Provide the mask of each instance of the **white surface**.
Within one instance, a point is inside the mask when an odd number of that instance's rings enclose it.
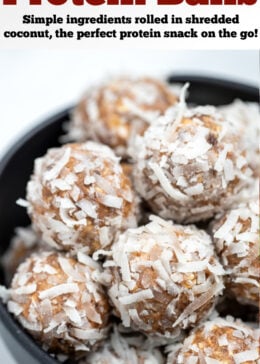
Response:
[[[210,76],[218,76],[244,82],[255,85],[259,85],[259,58],[258,51],[144,51],[136,50],[126,51],[110,50],[105,52],[99,51],[46,51],[29,51],[0,51],[0,93],[1,107],[0,156],[20,135],[47,116],[74,102],[81,94],[86,86],[101,78],[120,73],[128,74],[132,71],[136,74],[157,75],[167,75],[171,73],[191,73],[204,74]],[[15,364],[0,337],[0,349],[1,363],[8,364]]]

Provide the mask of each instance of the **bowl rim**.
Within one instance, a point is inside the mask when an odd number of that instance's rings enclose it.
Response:
[[[45,351],[37,343],[22,327],[8,311],[5,305],[0,298],[0,318],[1,322],[9,332],[23,348],[37,360],[43,364],[55,364],[60,363],[54,358]],[[35,126],[25,133],[12,144],[3,156],[0,161],[0,179],[3,174],[8,164],[14,156],[24,144],[28,143],[32,137],[39,132],[56,121],[65,117],[69,114],[73,107],[68,107],[58,112],[53,115],[45,120],[39,123]]]
[[[50,364],[56,364],[60,362],[58,361],[45,351],[41,347],[21,326],[8,311],[5,305],[0,298],[0,318],[1,322],[13,337],[34,359],[43,364],[49,363]],[[211,77],[211,76],[186,73],[177,73],[171,72],[166,79],[167,83],[180,82],[201,83],[207,85],[224,87],[230,89],[242,91],[251,95],[259,98],[259,91],[258,87],[241,82],[223,78]],[[17,138],[2,156],[0,162],[0,179],[5,171],[5,169],[10,161],[23,145],[29,142],[31,138],[45,128],[60,119],[66,119],[73,109],[74,105],[71,105],[54,114],[30,129],[21,136]]]
[[[220,77],[204,75],[200,76],[199,74],[185,73],[186,74],[180,73],[175,73],[177,74],[172,73],[166,78],[168,83],[179,82],[184,83],[182,82],[186,82],[193,83],[191,82],[204,83],[211,84],[212,86],[227,87],[234,90],[234,91],[238,90],[239,91],[243,90],[243,92],[252,94],[253,95],[257,95],[259,100],[259,88],[256,84],[252,84],[241,81],[237,81],[233,79],[231,79]]]

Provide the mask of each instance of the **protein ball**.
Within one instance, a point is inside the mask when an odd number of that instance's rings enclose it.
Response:
[[[162,115],[168,107],[176,103],[178,98],[171,90],[169,86],[156,79],[148,78],[126,78],[117,78],[94,88],[90,88],[83,97],[76,108],[73,115],[73,119],[69,127],[69,137],[71,140],[84,141],[89,139],[101,142],[108,145],[115,150],[118,155],[122,156],[126,156],[126,152],[128,141],[135,134],[143,133],[150,123],[160,115]]]
[[[222,279],[223,269],[214,256],[213,245],[210,237],[207,233],[192,226],[185,226],[175,225],[152,215],[150,224],[134,229],[129,229],[112,245],[111,256],[104,264],[107,273],[111,274],[111,281],[108,293],[116,315],[120,317],[124,326],[164,339],[167,338],[171,339],[180,335],[180,331],[193,326],[206,317],[214,307],[215,303],[223,288]]]
[[[259,330],[254,330],[239,320],[235,320],[230,316],[225,319],[219,317],[204,323],[196,329],[184,340],[183,345],[173,346],[173,350],[168,354],[167,364],[200,364],[204,363],[211,364],[243,364],[257,364],[260,358],[259,353]]]
[[[240,192],[252,182],[252,171],[245,158],[245,152],[240,146],[240,136],[235,127],[231,122],[224,120],[214,107],[199,107],[192,109],[187,109],[182,99],[180,104],[167,112],[165,116],[148,128],[144,136],[137,138],[130,151],[136,162],[134,173],[136,189],[149,204],[154,213],[158,214],[162,217],[184,223],[194,222],[210,218],[218,212],[230,206],[238,200]]]
[[[228,105],[220,107],[219,110],[225,117],[229,119],[234,123],[241,134],[242,138],[242,142],[246,151],[246,157],[249,163],[253,170],[256,177],[260,177],[260,152],[259,148],[260,130],[260,117],[259,104],[252,102],[244,102],[238,99],[232,103]]]
[[[80,362],[80,364],[164,364],[164,359],[161,353],[158,349],[151,347],[145,347],[145,338],[139,334],[139,335],[134,334],[122,335],[115,325],[113,331],[110,335],[110,339],[104,343],[104,345],[96,352],[92,353],[88,355],[86,360]]]
[[[130,227],[136,227],[137,205],[135,195],[131,187],[131,183],[128,178],[123,172],[118,159],[110,148],[93,142],[89,142],[82,144],[69,144],[58,148],[50,149],[45,156],[36,160],[33,174],[27,188],[28,212],[36,229],[41,233],[42,239],[53,247],[70,251],[83,248],[86,253],[91,254],[98,249],[104,249],[109,247],[118,232]]]
[[[228,274],[226,277],[226,286],[227,292],[231,293],[239,302],[245,304],[249,303],[258,306],[259,302],[259,280],[260,262],[258,253],[259,245],[259,205],[256,199],[242,204],[238,207],[226,212],[221,215],[213,222],[211,227],[217,252]]]
[[[78,260],[67,257],[57,252],[43,252],[38,254],[34,254],[20,265],[12,281],[7,302],[7,308],[30,334],[43,345],[44,349],[52,352],[70,354],[77,352],[86,352],[96,347],[98,343],[106,337],[109,312],[108,300],[100,284],[93,279],[100,271],[100,266],[89,257],[79,252]]]

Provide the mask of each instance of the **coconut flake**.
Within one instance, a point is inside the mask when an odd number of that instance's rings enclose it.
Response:
[[[19,304],[16,302],[12,301],[8,301],[7,305],[8,311],[12,313],[16,316],[20,315],[23,311],[23,306]]]
[[[72,307],[68,307],[64,306],[63,308],[70,321],[71,321],[77,325],[81,326],[80,325],[82,324],[82,320],[79,313],[76,309]]]
[[[76,220],[70,216],[69,211],[69,209],[65,208],[60,208],[59,212],[62,220],[65,224],[66,225],[70,227],[79,226],[81,225],[86,226],[87,224],[87,220],[85,219],[80,220]]]
[[[102,320],[100,315],[96,310],[94,306],[93,308],[91,304],[89,305],[87,305],[85,309],[86,313],[87,316],[90,321],[100,324],[102,324]]]
[[[77,163],[79,164],[75,165],[73,169],[76,174],[80,173],[84,171],[85,167],[83,163]]]
[[[151,163],[150,161],[149,165],[155,174],[163,189],[169,196],[176,200],[187,201],[188,199],[188,197],[179,190],[175,188],[171,185],[171,183],[164,173],[161,167],[156,163]]]
[[[215,164],[214,168],[216,171],[221,172],[224,168],[224,166],[226,158],[227,153],[232,150],[232,145],[228,144],[226,144],[223,149],[219,154],[218,158]]]
[[[84,276],[78,272],[73,267],[70,261],[70,259],[59,256],[58,259],[60,266],[63,271],[68,277],[69,278],[73,278],[73,280],[81,282],[84,282]]]
[[[110,234],[110,228],[108,226],[105,226],[101,227],[99,231],[99,235],[100,243],[102,247],[105,247],[109,245],[111,241]]]
[[[226,220],[224,224],[214,233],[214,237],[217,238],[221,239],[225,237],[232,229],[235,225],[237,221],[239,216],[237,211],[233,210],[234,211],[231,211]]]
[[[95,205],[88,200],[87,199],[83,199],[77,202],[77,206],[78,206],[89,216],[94,219],[96,219],[98,216],[96,210],[96,205]]]
[[[70,184],[69,184],[64,180],[59,178],[59,179],[52,180],[50,183],[51,189],[52,191],[56,191],[54,190],[57,189],[61,191],[67,191],[72,189],[70,188],[72,188]]]
[[[76,212],[75,211],[74,216],[75,216],[77,220],[82,220],[86,219],[87,215],[84,211],[81,210]]]
[[[220,346],[228,346],[229,344],[229,342],[226,335],[222,335],[218,338],[218,342]]]
[[[120,253],[116,256],[118,256],[118,265],[120,266],[121,270],[122,277],[123,281],[128,282],[132,281],[131,280],[131,274],[128,260],[126,252],[124,250],[117,252]]]
[[[253,242],[257,241],[258,237],[258,234],[257,233],[249,232],[244,232],[236,235],[236,239],[239,240],[246,242]]]
[[[54,202],[57,208],[58,207],[64,209],[75,209],[75,205],[71,199],[66,197],[55,196]]]
[[[53,167],[44,173],[44,177],[43,178],[44,182],[49,181],[56,178],[58,176],[61,171],[69,161],[71,152],[71,148],[67,147],[65,149],[64,147],[64,152],[62,153],[61,158],[57,161],[55,161]]]
[[[101,203],[106,206],[118,209],[122,208],[123,200],[121,197],[119,197],[112,195],[103,195],[101,199]]]
[[[259,287],[260,285],[257,279],[254,279],[246,277],[236,277],[235,279],[234,277],[234,282],[237,283],[247,284],[256,285],[254,286]]]
[[[78,252],[77,255],[78,261],[83,264],[96,270],[100,270],[100,266],[99,263],[95,262],[92,258],[85,254],[81,252]]]
[[[16,201],[16,204],[22,207],[28,208],[30,205],[30,204],[27,200],[20,198]]]
[[[190,262],[178,263],[177,266],[178,273],[179,272],[183,273],[192,272],[198,272],[203,271],[207,268],[208,264],[208,259],[204,259],[206,260]]]
[[[153,263],[153,267],[156,269],[163,281],[166,280],[167,282],[170,278],[170,277],[167,271],[160,260],[158,260]]]
[[[45,273],[43,272],[50,274],[50,275],[54,275],[57,274],[57,270],[53,267],[50,265],[46,263],[46,264],[42,265],[44,264],[35,264],[33,268],[33,272],[36,273]],[[29,272],[29,276],[30,278],[30,274]]]
[[[186,93],[188,89],[190,84],[189,83],[185,83],[181,90],[180,96],[179,98],[179,102],[175,107],[178,111],[177,116],[173,124],[168,128],[167,133],[169,133],[170,138],[169,139],[170,142],[172,138],[172,136],[177,129],[182,120],[183,119],[186,108],[186,100],[185,102],[186,97]]]
[[[76,293],[79,292],[79,286],[75,283],[64,283],[50,288],[42,291],[39,294],[39,298],[42,300],[47,298],[52,299],[61,295],[72,293]]]
[[[234,168],[233,162],[229,159],[226,159],[224,163],[224,173],[226,181],[229,181],[227,182],[234,180],[235,177]]]
[[[187,194],[192,196],[194,195],[198,195],[202,193],[204,189],[203,185],[202,183],[198,183],[198,184],[185,189],[185,193],[187,193]]]
[[[26,295],[31,294],[35,292],[37,288],[37,285],[35,283],[31,283],[33,284],[30,284],[26,286],[20,287],[13,290],[12,290],[15,294],[20,295]]]
[[[233,354],[234,359],[236,364],[245,363],[243,362],[252,361],[259,359],[259,353],[257,349],[253,349],[251,350],[247,350],[239,353]]]
[[[94,176],[90,176],[86,175],[84,179],[84,184],[87,186],[91,184],[95,183],[95,178]]]
[[[151,289],[145,289],[147,290],[142,290],[138,292],[122,297],[119,297],[119,301],[123,304],[130,305],[130,304],[146,300],[147,299],[151,299],[154,297],[153,293]]]
[[[23,315],[19,315],[18,318],[18,319],[21,323],[24,328],[30,331],[32,331],[41,332],[43,329],[42,324],[39,322],[31,322],[31,321],[24,318]]]
[[[135,309],[130,309],[129,311],[129,315],[130,317],[136,325],[141,327],[143,330],[147,330],[151,329],[151,325],[147,324],[142,320],[141,319],[138,314],[138,311]]]
[[[94,253],[92,257],[94,261],[95,261],[99,260],[100,256],[111,256],[112,254],[112,252],[110,251],[105,250],[101,249],[100,249],[95,252]]]
[[[182,321],[195,311],[197,310],[204,305],[213,297],[223,289],[223,285],[221,284],[214,284],[208,292],[206,292],[199,297],[197,298],[186,307],[178,318],[172,326],[173,328],[180,324]]]
[[[86,329],[72,328],[71,331],[72,335],[81,340],[99,340],[103,338],[104,337],[104,333],[103,332],[96,329]]]

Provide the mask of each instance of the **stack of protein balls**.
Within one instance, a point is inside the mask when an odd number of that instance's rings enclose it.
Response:
[[[119,78],[88,90],[73,112],[72,119],[67,126],[67,144],[47,151],[45,155],[35,161],[34,170],[28,183],[26,200],[17,201],[26,208],[33,224],[28,228],[19,228],[4,259],[5,268],[11,281],[9,289],[1,287],[0,293],[10,312],[44,349],[62,361],[69,359],[82,364],[220,364],[227,363],[246,364],[259,363],[259,331],[257,327],[259,284],[258,234],[259,230],[258,195],[257,185],[260,157],[258,147],[260,121],[258,105],[237,100],[230,105],[216,108],[212,106],[190,106],[185,103],[186,84],[177,91],[159,80],[148,78]]]

